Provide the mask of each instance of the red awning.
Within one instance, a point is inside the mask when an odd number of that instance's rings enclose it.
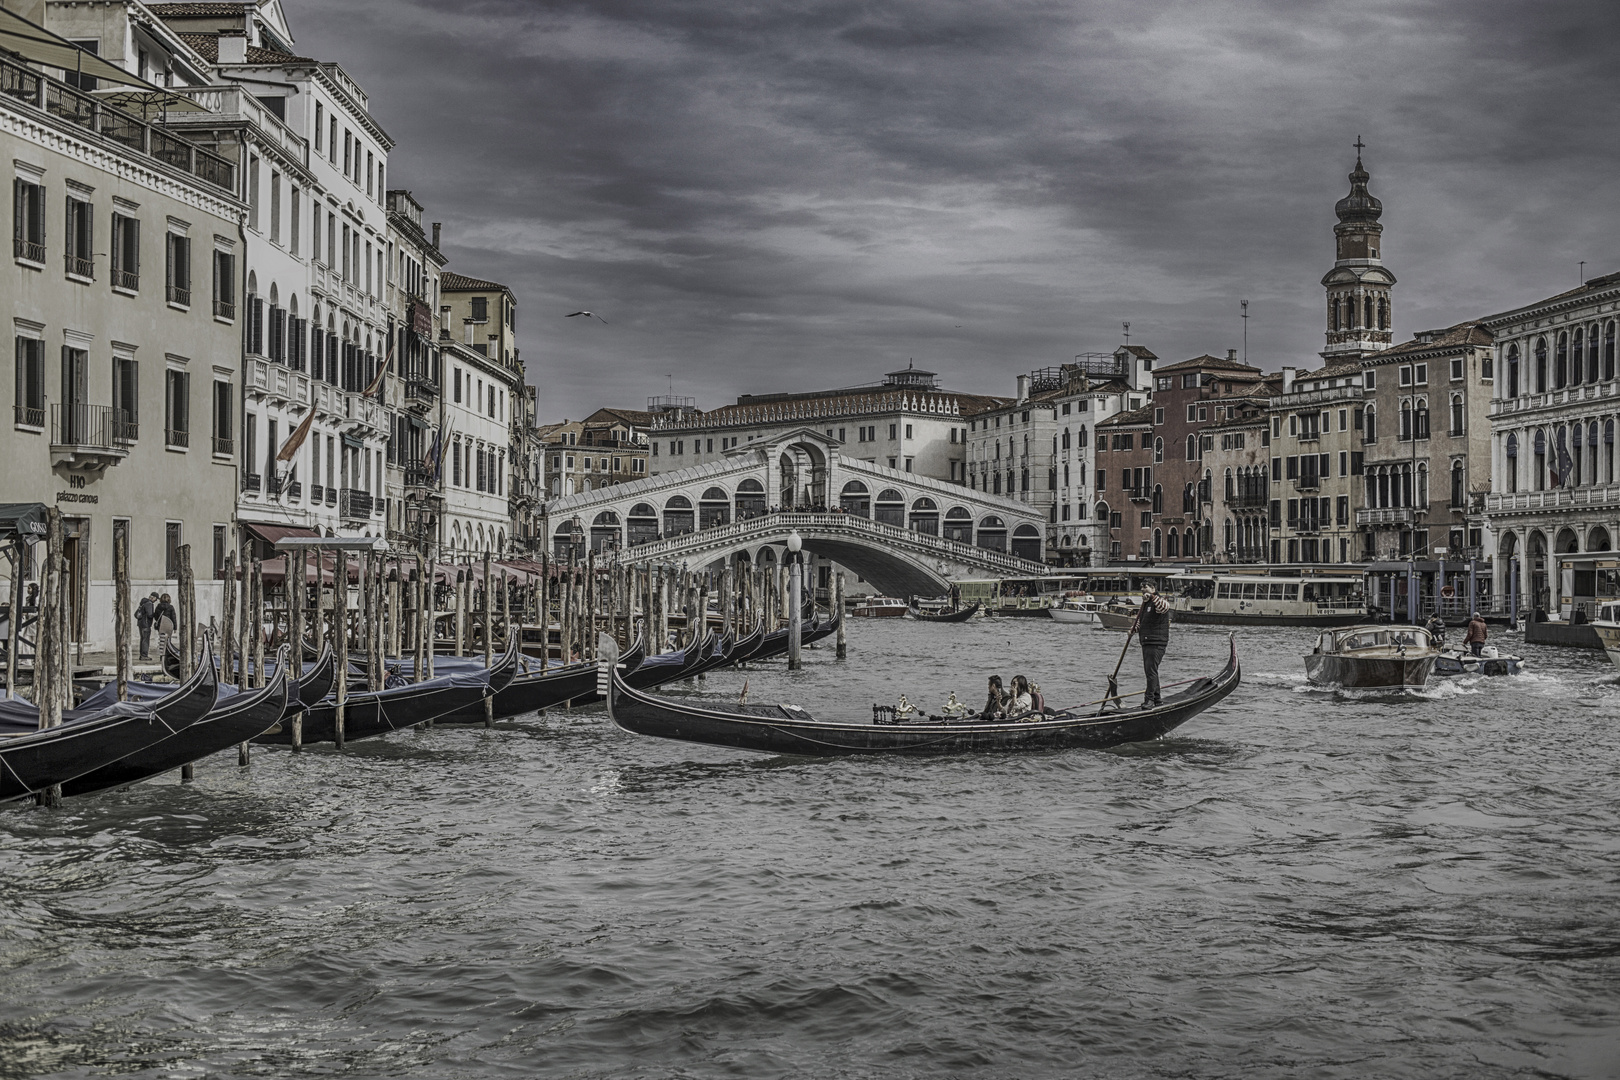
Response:
[[[244,529],[257,538],[272,545],[286,537],[317,537],[321,535],[318,531],[305,527],[244,521],[240,523]]]

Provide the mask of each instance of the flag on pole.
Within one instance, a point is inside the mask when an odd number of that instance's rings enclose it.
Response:
[[[1560,429],[1558,435],[1556,464],[1555,473],[1552,479],[1552,486],[1560,488],[1565,486],[1573,469],[1573,460],[1566,447],[1564,430]]]
[[[275,459],[278,475],[287,472],[292,466],[294,458],[309,434],[315,415],[312,407],[297,428],[292,431],[278,452]]]
[[[394,352],[394,341],[390,337],[388,353],[383,363],[379,367],[374,379],[364,392],[365,396],[381,395],[387,372],[393,360]]]

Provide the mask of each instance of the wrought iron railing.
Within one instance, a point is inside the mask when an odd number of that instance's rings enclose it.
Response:
[[[168,302],[185,306],[189,306],[191,302],[191,289],[173,285],[168,285],[166,290]]]
[[[246,492],[259,492],[261,488],[261,478],[260,474],[254,473],[245,473],[242,478],[242,489]]]
[[[114,269],[111,273],[111,287],[134,291],[138,291],[139,285],[139,272]]]
[[[189,448],[189,429],[165,428],[166,445],[175,448]]]
[[[73,275],[93,279],[95,275],[94,259],[88,258],[81,258],[69,252],[65,257],[66,273]]]
[[[14,423],[21,426],[38,427],[43,427],[45,420],[45,410],[41,408],[34,408],[16,404],[14,408]]]
[[[358,519],[370,517],[373,509],[373,500],[370,493],[359,489],[341,489],[339,497],[339,512],[341,517]]]
[[[213,311],[215,316],[227,319],[234,319],[236,314],[236,306],[234,302],[229,300],[215,299],[213,302]]]
[[[46,249],[44,244],[34,242],[19,238],[14,238],[14,258],[39,263],[44,263],[46,259]]]
[[[105,449],[110,450],[120,448],[118,436],[121,426],[118,416],[110,406],[83,404],[60,404],[51,406],[52,422],[52,443],[56,445]]]
[[[212,450],[215,455],[228,456],[234,453],[234,440],[230,438],[223,438],[215,435],[212,439]]]

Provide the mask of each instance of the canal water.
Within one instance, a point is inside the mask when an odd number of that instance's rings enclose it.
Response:
[[[1300,629],[1254,629],[1239,634],[1244,686],[1169,740],[1115,751],[921,759],[815,760],[764,757],[633,737],[614,728],[599,708],[523,719],[494,730],[415,731],[338,753],[259,750],[246,772],[228,754],[199,766],[195,784],[149,783],[49,810],[0,809],[0,1076],[263,1077],[1613,1077],[1620,1062],[1620,683],[1601,654],[1527,649],[1533,670],[1519,678],[1438,682],[1423,694],[1349,694],[1308,689],[1300,657],[1313,635]],[[806,670],[712,674],[695,693],[734,699],[746,677],[753,702],[780,700],[855,719],[899,694],[936,709],[951,689],[974,701],[990,673],[1031,675],[1055,704],[1095,697],[1119,653],[1120,635],[1040,620],[982,620],[962,626],[856,621],[843,665],[825,648],[806,650]],[[1223,631],[1177,627],[1165,670],[1168,680],[1215,672],[1226,657]],[[1124,688],[1141,685],[1134,650]]]

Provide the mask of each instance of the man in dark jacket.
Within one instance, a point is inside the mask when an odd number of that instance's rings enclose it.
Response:
[[[1469,648],[1473,656],[1479,657],[1487,638],[1487,625],[1478,611],[1472,613],[1470,620],[1467,626],[1464,642]]]
[[[1159,668],[1168,646],[1170,623],[1170,606],[1159,593],[1155,584],[1148,581],[1142,587],[1142,602],[1134,625],[1141,647],[1146,684],[1142,708],[1147,708],[1161,704]]]
[[[165,592],[158,601],[155,614],[159,638],[160,652],[166,656],[169,650],[171,640],[177,629],[178,616],[170,595]]]
[[[150,637],[155,619],[158,594],[154,592],[141,601],[135,613],[135,621],[139,630],[140,644],[140,660],[149,660]]]

